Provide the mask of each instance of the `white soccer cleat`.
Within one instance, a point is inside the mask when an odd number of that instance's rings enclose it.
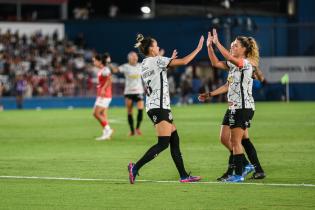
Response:
[[[106,134],[108,138],[109,139],[110,139],[114,131],[113,129],[108,129],[110,130],[107,130]]]
[[[110,139],[108,137],[108,136],[103,134],[102,136],[96,138],[95,140],[98,141],[102,141]]]
[[[113,133],[113,129],[107,129],[103,131],[103,135],[95,139],[98,141],[110,140],[108,139],[110,139]]]

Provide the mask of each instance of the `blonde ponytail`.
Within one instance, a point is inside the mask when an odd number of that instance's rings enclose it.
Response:
[[[257,43],[253,37],[238,36],[236,39],[240,41],[241,45],[246,48],[245,55],[245,57],[249,59],[251,61],[252,65],[257,66],[259,65],[259,48]]]
[[[246,57],[250,60],[257,66],[259,65],[259,61],[260,57],[259,52],[259,48],[257,43],[254,38],[250,37],[248,37],[248,48]]]

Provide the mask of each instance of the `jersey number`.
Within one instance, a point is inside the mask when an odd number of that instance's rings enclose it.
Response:
[[[151,95],[152,91],[152,87],[150,87],[151,80],[148,80],[146,84],[146,95],[149,96]]]

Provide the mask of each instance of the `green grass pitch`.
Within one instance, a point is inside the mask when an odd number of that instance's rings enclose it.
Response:
[[[142,126],[143,136],[127,138],[128,129],[126,111],[122,108],[110,108],[109,115],[111,126],[116,130],[111,141],[98,142],[93,139],[101,134],[101,128],[92,116],[92,109],[56,110],[46,110],[38,111],[32,110],[0,112],[0,209],[135,209],[139,210],[168,209],[243,209],[315,209],[315,103],[307,102],[301,103],[293,102],[291,103],[258,103],[250,133],[251,138],[257,148],[259,157],[267,175],[265,180],[246,180],[244,184],[228,184],[214,183],[217,177],[223,173],[226,168],[228,153],[218,139],[220,124],[226,109],[226,104],[214,104],[174,107],[172,110],[181,140],[181,147],[186,168],[195,175],[201,175],[206,183],[192,184],[182,184],[178,182],[168,182],[160,183],[155,181],[177,181],[179,177],[168,150],[162,153],[140,171],[139,180],[153,180],[130,185],[128,181],[127,165],[129,161],[137,161],[151,145],[155,144],[156,140],[154,128],[145,114]],[[99,180],[61,180],[41,179],[42,177],[101,179]],[[29,179],[5,178],[6,176],[40,177],[37,179]],[[303,184],[312,184],[312,186],[295,186],[290,184]],[[257,186],[251,183],[262,183]],[[273,183],[283,185],[269,185]]]

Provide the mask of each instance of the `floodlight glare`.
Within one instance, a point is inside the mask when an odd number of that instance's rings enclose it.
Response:
[[[151,13],[151,8],[147,6],[142,6],[141,9],[142,13],[147,14]]]

